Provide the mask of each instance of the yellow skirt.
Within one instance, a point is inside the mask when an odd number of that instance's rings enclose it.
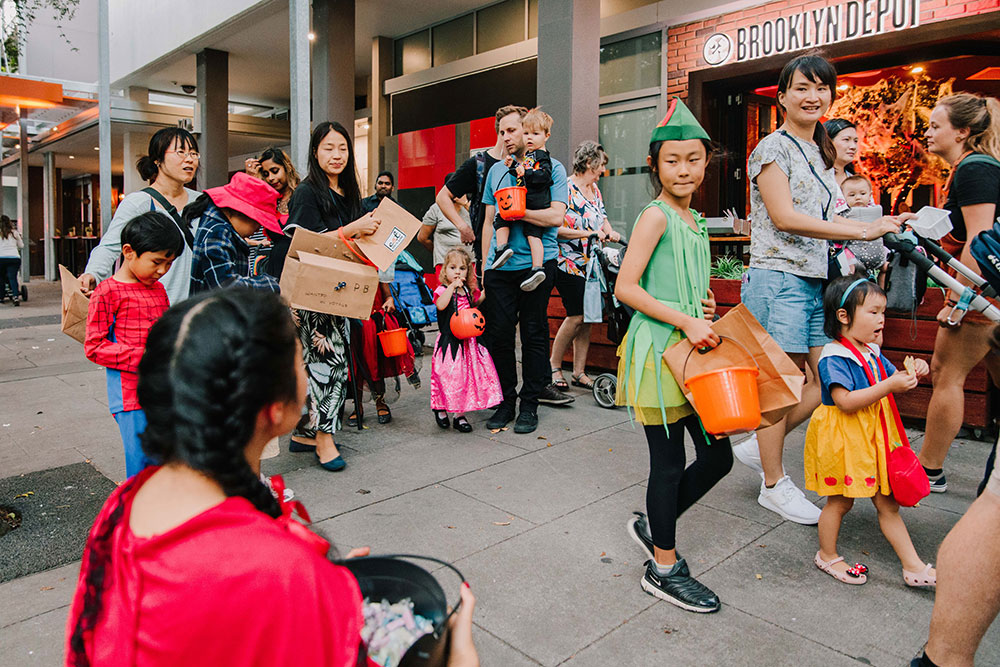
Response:
[[[873,497],[877,491],[885,495],[891,494],[888,478],[886,453],[879,411],[882,410],[885,416],[892,450],[902,443],[888,399],[884,397],[880,402],[850,415],[833,406],[820,405],[812,414],[807,432],[804,453],[805,487],[822,496],[840,495],[853,498]]]
[[[618,350],[618,385],[616,393],[616,405],[627,406],[635,411],[636,419],[644,425],[658,425],[673,423],[695,412],[686,399],[661,354],[657,354],[652,346],[643,351],[637,350],[637,357],[641,356],[643,364],[640,383],[637,389],[635,382],[637,376],[636,369],[640,362],[639,358],[626,360],[626,351],[630,333],[625,336]],[[682,337],[681,331],[675,331],[669,338],[668,347],[680,341]],[[660,382],[657,381],[656,366],[657,362],[660,366]],[[626,370],[628,379],[625,383]]]

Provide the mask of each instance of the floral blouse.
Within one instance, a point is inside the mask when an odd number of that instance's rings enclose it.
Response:
[[[828,270],[827,241],[778,230],[769,216],[757,184],[757,178],[765,165],[774,162],[788,178],[794,209],[799,212],[821,220],[831,220],[834,213],[837,185],[833,168],[826,168],[816,144],[792,137],[781,130],[767,135],[752,152],[748,161],[748,175],[751,180],[750,190],[751,200],[751,267],[784,272],[807,278],[826,278]]]
[[[587,230],[596,233],[604,223],[607,217],[601,194],[595,183],[593,187],[593,201],[589,200],[575,183],[567,179],[569,187],[569,201],[563,224],[564,227],[577,230]],[[583,276],[589,256],[588,239],[559,239],[558,268],[572,275]]]

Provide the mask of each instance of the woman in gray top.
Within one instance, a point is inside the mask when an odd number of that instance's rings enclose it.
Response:
[[[871,224],[848,220],[834,213],[837,185],[834,169],[835,149],[820,120],[831,106],[836,90],[836,71],[828,61],[813,54],[790,60],[779,76],[777,101],[784,113],[784,122],[778,130],[762,139],[749,157],[747,174],[751,180],[751,262],[742,287],[741,299],[759,322],[798,365],[808,364],[811,372],[800,402],[779,424],[761,430],[734,447],[734,454],[742,462],[763,475],[758,503],[789,520],[808,525],[817,523],[820,511],[784,473],[782,453],[785,434],[810,416],[820,402],[820,385],[817,367],[822,347],[829,341],[823,333],[823,285],[828,269],[827,240],[869,240],[898,230],[902,218],[884,217]]]
[[[171,304],[176,304],[188,297],[194,230],[186,225],[179,214],[185,206],[196,199],[200,193],[185,186],[195,178],[200,158],[197,142],[191,133],[179,127],[158,130],[149,141],[148,154],[138,160],[136,167],[143,179],[150,183],[150,187],[128,195],[120,202],[108,227],[103,232],[100,244],[93,249],[84,272],[80,277],[80,289],[88,295],[99,282],[111,276],[121,251],[121,232],[127,222],[138,215],[153,210],[162,210],[168,213],[181,230],[185,238],[184,250],[161,280]]]

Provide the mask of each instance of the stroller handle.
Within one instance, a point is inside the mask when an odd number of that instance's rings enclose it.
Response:
[[[912,240],[893,233],[884,234],[883,241],[887,247],[904,255],[919,268],[923,270],[938,283],[958,293],[963,293],[971,288],[963,284],[939,266],[926,256],[916,251],[917,244]],[[969,302],[969,309],[979,311],[992,322],[1000,322],[1000,310],[981,294],[976,294]],[[927,250],[943,260],[945,256],[949,258],[948,265],[952,265],[952,261],[963,269],[961,273],[966,276],[969,269],[955,259],[948,253],[933,243],[923,239],[923,244]],[[976,285],[981,286],[986,283],[982,278],[974,274]],[[949,321],[958,309],[957,305],[953,310]],[[936,248],[940,253],[932,251],[931,247]]]

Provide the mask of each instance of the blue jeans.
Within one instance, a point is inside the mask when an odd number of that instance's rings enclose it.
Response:
[[[0,257],[0,297],[2,297],[4,292],[4,280],[9,287],[12,299],[19,299],[20,297],[18,282],[18,274],[20,270],[21,260],[19,257]]]
[[[146,457],[141,445],[140,436],[145,430],[147,423],[144,411],[140,409],[114,413],[113,415],[119,427],[124,447],[126,466],[126,476],[129,478],[140,472],[146,467],[154,463]]]
[[[741,289],[741,300],[767,332],[787,354],[805,354],[810,348],[821,347],[830,342],[823,330],[824,321],[823,298],[823,280],[818,278],[804,278],[790,273],[751,267],[744,277]]]

